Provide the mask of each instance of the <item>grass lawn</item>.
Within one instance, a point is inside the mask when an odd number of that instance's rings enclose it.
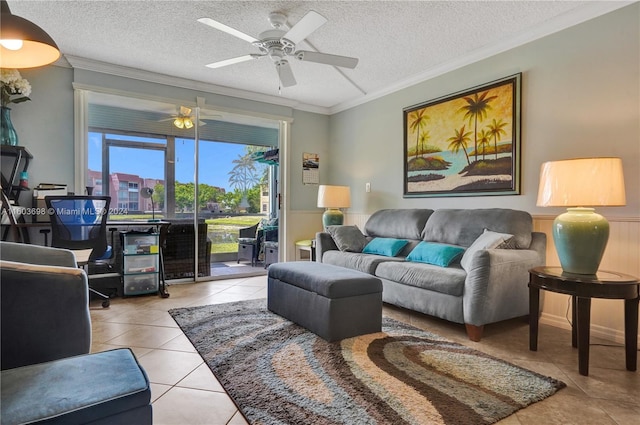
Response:
[[[240,228],[253,226],[266,216],[258,215],[249,215],[247,216],[237,216],[211,219],[207,219],[206,222],[208,225],[208,236],[212,242],[211,253],[228,253],[237,252],[238,248],[237,240]]]

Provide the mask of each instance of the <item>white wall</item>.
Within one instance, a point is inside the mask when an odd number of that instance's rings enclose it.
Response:
[[[536,214],[559,214],[561,209],[544,209],[535,207],[540,166],[543,161],[573,157],[604,156],[619,156],[623,158],[627,188],[627,207],[601,209],[604,215],[640,216],[640,138],[639,123],[640,109],[639,4],[634,4],[604,16],[403,90],[332,116],[330,136],[330,168],[332,183],[351,184],[353,200],[349,212],[369,214],[384,207],[406,207],[454,208],[499,206],[526,210]],[[522,190],[520,196],[500,196],[403,199],[403,108],[489,82],[522,71]],[[371,193],[365,193],[365,182],[371,182]]]
[[[74,176],[73,162],[74,154],[74,126],[73,91],[71,87],[73,76],[73,69],[54,66],[21,71],[21,75],[28,80],[32,87],[31,101],[12,106],[12,120],[19,137],[19,145],[25,147],[34,157],[28,169],[30,188],[42,182],[46,182],[67,184],[69,188],[73,188]],[[20,202],[24,205],[27,200],[30,207],[30,192],[21,194]]]
[[[501,207],[525,210],[534,215],[536,230],[548,233],[547,265],[559,265],[550,232],[550,221],[563,210],[556,208],[539,208],[536,203],[540,165],[545,161],[575,157],[604,156],[620,156],[623,160],[627,199],[626,207],[598,208],[600,212],[610,219],[613,229],[601,268],[640,276],[640,4],[636,3],[614,12],[414,86],[332,116],[330,124],[329,167],[333,184],[349,184],[352,189],[352,207],[348,210],[347,222],[363,226],[370,214],[381,208],[475,208]],[[492,81],[518,72],[522,72],[522,190],[519,196],[500,196],[403,199],[403,108]],[[596,335],[623,342],[623,301],[594,300],[592,307],[592,330]],[[566,328],[567,296],[548,293],[544,303],[542,321]],[[365,182],[371,182],[371,193],[365,193]]]

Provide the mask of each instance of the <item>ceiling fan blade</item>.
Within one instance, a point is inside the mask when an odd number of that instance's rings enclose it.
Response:
[[[212,19],[208,18],[200,18],[196,21],[212,27],[219,30],[241,39],[250,43],[258,42],[259,40],[249,35],[228,26]]]
[[[310,11],[291,28],[282,38],[283,38],[295,44],[299,43],[328,21],[325,17],[314,11]]]
[[[234,64],[243,62],[262,57],[264,55],[251,54],[238,57],[220,61],[205,65],[210,68],[218,68]]]
[[[357,66],[359,59],[357,58],[335,55],[310,51],[297,51],[294,55],[296,58],[302,61],[307,61],[324,64],[354,69]]]
[[[276,63],[275,63],[279,78],[281,83],[283,87],[289,87],[293,86],[297,84],[291,68],[287,60],[282,60]]]

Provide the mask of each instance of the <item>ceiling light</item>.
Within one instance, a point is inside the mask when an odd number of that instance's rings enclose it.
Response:
[[[185,125],[183,121],[183,118],[179,117],[173,121],[174,126],[180,129],[182,129],[186,126]]]
[[[185,128],[189,129],[193,127],[193,122],[190,117],[184,117],[183,120]]]
[[[49,64],[57,60],[60,56],[60,52],[58,47],[51,37],[41,28],[28,20],[12,14],[6,1],[0,0],[0,23],[0,68],[30,68],[37,67]]]

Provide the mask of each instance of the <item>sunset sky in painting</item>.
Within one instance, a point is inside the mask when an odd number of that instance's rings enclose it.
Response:
[[[470,140],[468,147],[473,149],[474,143],[473,138],[474,122],[469,123],[469,119],[464,117],[466,111],[458,111],[468,104],[462,97],[453,100],[440,103],[425,108],[428,119],[425,126],[420,132],[428,131],[430,138],[426,141],[425,145],[437,146],[444,151],[449,150],[449,138],[455,135],[455,130],[459,130],[464,124],[466,132],[471,131]],[[489,89],[487,97],[496,96],[499,97],[489,102],[490,109],[487,109],[486,118],[482,121],[478,121],[478,133],[491,123],[493,119],[501,119],[507,124],[504,128],[506,135],[502,136],[498,143],[512,142],[512,131],[513,83],[512,81],[501,86]],[[416,148],[417,132],[410,129],[411,118],[407,119],[407,149]],[[483,93],[488,90],[479,90],[478,94]]]

